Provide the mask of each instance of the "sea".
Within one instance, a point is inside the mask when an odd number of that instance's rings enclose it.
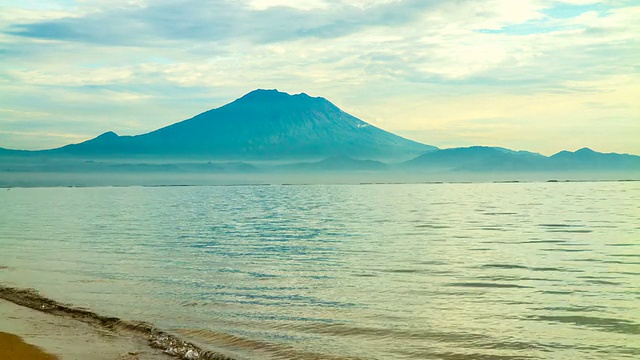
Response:
[[[52,299],[123,319],[145,321],[209,349],[240,359],[599,359],[640,359],[640,182],[519,182],[513,183],[449,183],[409,184],[114,187],[0,189],[0,281],[2,285],[34,289]]]

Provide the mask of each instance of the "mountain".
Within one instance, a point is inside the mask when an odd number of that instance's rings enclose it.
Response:
[[[595,169],[606,170],[627,169],[640,170],[640,156],[626,154],[608,153],[600,153],[588,148],[583,148],[574,152],[566,151],[562,151],[552,155],[549,159],[553,167],[560,169],[568,168],[575,169]]]
[[[472,147],[444,149],[426,153],[403,163],[401,167],[415,169],[449,171],[526,171],[594,171],[623,170],[640,171],[640,156],[614,153],[600,153],[587,148],[581,149],[575,152],[563,151],[549,157],[526,151],[515,151],[503,148],[495,147],[474,146]]]
[[[179,158],[252,159],[319,159],[336,156],[346,156],[365,159],[408,159],[437,148],[412,141],[383,130],[347,114],[326,99],[302,94],[292,95],[274,90],[255,90],[225,106],[202,113],[192,118],[145,134],[134,136],[119,136],[113,132],[108,132],[88,141],[51,150],[51,153],[85,157],[157,156]]]
[[[359,160],[346,156],[335,156],[315,162],[304,162],[281,165],[277,167],[278,170],[301,171],[379,171],[388,170],[389,166],[383,162],[372,160]]]
[[[539,170],[543,169],[547,158],[540,154],[524,151],[515,151],[497,147],[475,146],[471,147],[445,149],[432,152],[426,153],[404,163],[403,167],[439,170],[472,171],[489,171],[502,170],[506,171]]]

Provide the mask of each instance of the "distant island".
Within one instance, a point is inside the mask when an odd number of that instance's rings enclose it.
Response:
[[[586,148],[574,152],[563,151],[548,157],[537,153],[494,147],[478,146],[444,149],[410,140],[376,127],[341,110],[326,99],[303,94],[290,95],[279,90],[255,90],[224,106],[204,112],[191,118],[148,133],[132,136],[120,136],[111,131],[84,142],[47,150],[31,151],[0,148],[0,175],[23,173],[232,173],[240,174],[271,173],[355,172],[419,174],[423,173],[548,172],[613,172],[640,173],[640,156],[626,154],[602,153]]]

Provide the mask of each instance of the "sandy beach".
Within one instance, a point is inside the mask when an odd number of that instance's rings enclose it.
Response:
[[[36,290],[7,287],[0,285],[0,333],[5,333],[0,347],[15,351],[17,347],[29,353],[15,359],[24,360],[56,359],[63,360],[83,359],[100,360],[167,360],[176,358],[190,360],[234,360],[218,352],[207,351],[191,343],[144,322],[124,320],[99,314],[87,309],[67,305],[42,296]]]
[[[166,360],[175,358],[165,354],[161,350],[150,348],[144,339],[138,336],[115,330],[101,328],[77,320],[45,313],[18,305],[8,301],[0,299],[0,358],[8,360],[77,360],[84,359],[107,360]]]
[[[36,360],[57,360],[56,356],[46,353],[39,348],[31,344],[25,343],[23,339],[16,335],[2,332],[0,332],[0,358],[11,360],[23,359]]]

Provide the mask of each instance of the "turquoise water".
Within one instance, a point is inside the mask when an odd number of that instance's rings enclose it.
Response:
[[[503,183],[384,185],[187,187],[19,188],[0,190],[0,267],[0,284],[35,288],[46,296],[113,316],[151,322],[209,348],[243,359],[627,359],[640,358],[640,182],[602,182],[598,183]]]

